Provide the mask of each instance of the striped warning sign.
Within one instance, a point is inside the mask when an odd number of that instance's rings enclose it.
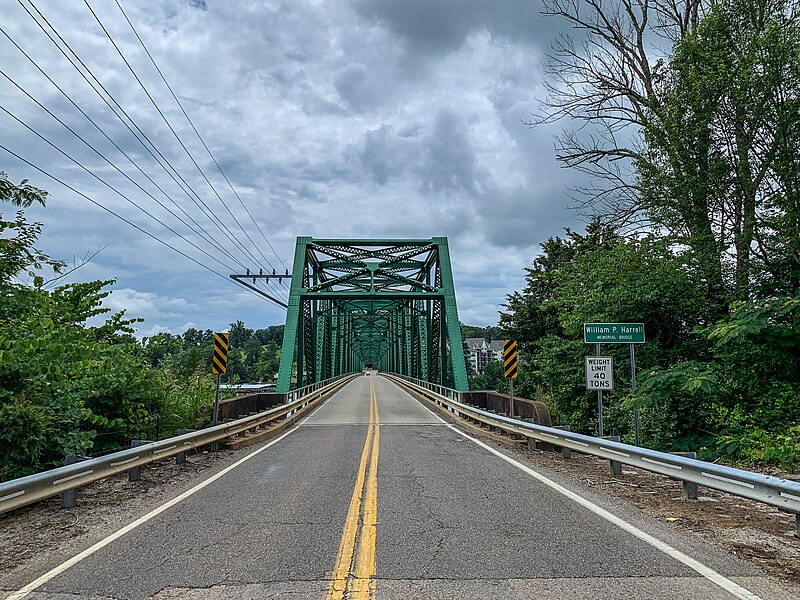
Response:
[[[503,358],[504,364],[504,377],[507,378],[516,379],[518,374],[518,361],[517,340],[511,340],[505,339],[504,344]]]
[[[229,336],[228,332],[221,332],[219,333],[215,333],[214,342],[212,372],[214,374],[226,374],[228,354],[228,342]]]

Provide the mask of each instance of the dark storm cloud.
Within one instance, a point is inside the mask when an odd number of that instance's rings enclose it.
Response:
[[[334,85],[342,99],[351,107],[357,110],[362,110],[373,106],[381,101],[384,95],[384,89],[383,82],[376,80],[375,75],[364,63],[350,63],[337,73]]]
[[[406,41],[408,51],[413,54],[430,54],[439,55],[459,49],[469,35],[477,31],[485,30],[496,36],[505,37],[517,43],[534,46],[547,45],[553,28],[556,24],[539,15],[540,4],[526,0],[442,0],[438,1],[424,0],[407,0],[395,2],[382,0],[355,0],[354,9],[363,17],[383,24],[399,37]]]
[[[123,4],[222,168],[286,264],[290,264],[296,235],[331,237],[450,237],[462,316],[477,324],[494,322],[497,303],[522,283],[522,267],[529,264],[539,242],[575,221],[564,209],[566,185],[575,179],[554,162],[551,128],[528,129],[523,123],[537,107],[535,98],[541,95],[541,57],[557,22],[539,17],[539,4],[525,1],[442,0],[358,1],[351,3],[151,0]],[[2,154],[0,166],[18,180],[25,176],[54,193],[47,208],[35,213],[45,224],[44,249],[61,258],[108,245],[94,262],[80,271],[82,278],[119,278],[116,305],[127,306],[148,319],[148,331],[178,330],[190,322],[202,327],[222,326],[241,317],[253,326],[281,320],[282,313],[231,286],[226,276],[240,265],[217,253],[231,268],[220,267],[0,115],[4,139],[25,157],[35,157],[70,184],[225,275],[219,278]],[[188,183],[241,240],[245,238],[131,76],[81,3],[55,3],[44,8],[55,24]],[[3,22],[123,150],[129,153],[178,202],[216,236],[213,225],[102,103],[18,8]],[[98,3],[97,10],[207,176],[251,237],[262,240],[163,85],[113,3]],[[114,171],[58,124],[0,80],[0,101],[131,198],[203,247],[209,247]],[[0,39],[0,60],[9,72],[96,147],[161,200],[167,201],[14,50]]]
[[[412,136],[405,136],[398,134],[392,126],[384,124],[377,129],[369,131],[364,135],[360,150],[357,151],[365,172],[369,174],[375,182],[385,186],[389,179],[406,173],[417,157],[420,144],[419,139]]]
[[[430,134],[426,142],[426,154],[423,160],[421,189],[424,193],[448,190],[466,192],[475,192],[476,160],[468,130],[463,118],[450,109],[442,109],[435,116]]]

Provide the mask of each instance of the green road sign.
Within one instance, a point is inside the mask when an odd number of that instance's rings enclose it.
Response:
[[[584,339],[585,343],[632,343],[636,344],[645,342],[644,324],[640,323],[584,323]]]

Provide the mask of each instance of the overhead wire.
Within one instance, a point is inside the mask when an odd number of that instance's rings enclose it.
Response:
[[[0,148],[12,156],[49,178],[66,188],[87,200],[98,207],[123,221],[137,230],[181,255],[203,268],[221,277],[228,279],[224,275],[218,272],[155,235],[149,232],[130,220],[103,205],[51,173],[28,160],[7,147],[0,142]]]
[[[69,190],[87,200],[94,205],[124,222],[154,240],[182,256],[206,270],[222,278],[227,281],[231,281],[228,277],[162,239],[118,213],[98,202],[92,198],[48,171],[21,156],[0,142],[0,148],[12,156]],[[283,303],[273,298],[269,298],[274,302],[279,305],[283,306]],[[260,297],[256,293],[249,290],[251,294]]]
[[[131,204],[161,225],[170,232],[179,237],[198,250],[227,269],[231,267],[219,260],[219,259],[188,239],[170,226],[131,199],[125,194],[121,192],[68,153],[49,140],[43,135],[4,107],[0,105],[0,110],[15,120],[24,127],[77,166]]]
[[[194,233],[199,233],[178,215],[156,198],[117,166],[116,164],[93,146],[83,137],[23,88],[0,68],[0,76],[2,76],[22,93],[71,133],[109,165],[173,216],[177,218],[180,222]],[[43,137],[9,111],[4,107],[0,106],[0,110],[2,110],[21,124],[43,139]],[[245,269],[247,267],[231,255],[227,255]],[[92,123],[96,125],[91,118],[84,114]],[[78,106],[78,110],[83,111]],[[209,241],[201,236],[205,241]],[[219,248],[225,253],[223,248]],[[101,130],[101,133],[106,133]]]
[[[255,243],[224,200],[185,144],[164,113],[117,44],[114,38],[97,15],[87,0],[83,1],[112,45],[152,104],[179,144],[220,202],[248,240],[272,269],[274,266]]]
[[[85,74],[79,67],[21,1],[17,0],[19,4],[93,90],[159,165],[214,225],[224,235],[257,266],[258,260],[238,239],[183,177],[127,112],[64,38],[60,35],[55,27],[39,9],[32,0],[27,0],[30,5],[80,64],[86,70]],[[41,71],[40,67],[23,51],[19,45],[14,42],[18,49]],[[121,117],[120,112],[128,119],[130,125]],[[93,79],[97,86],[88,79],[86,72]],[[98,90],[97,85],[101,88],[105,95]],[[131,129],[131,125],[135,128],[136,132]]]
[[[289,269],[276,251],[264,233],[262,228],[258,226],[250,211],[245,204],[235,189],[224,171],[216,159],[185,109],[183,105],[175,93],[141,37],[120,3],[119,0],[115,0],[115,2],[148,57],[178,106],[200,141],[206,151],[227,183],[232,192],[237,198],[252,222],[277,259],[285,269]]]
[[[201,211],[240,251],[257,265],[259,261],[238,239],[203,200],[190,184],[183,178],[177,170],[102,83],[39,9],[32,0],[27,0],[30,5],[75,58],[73,60],[21,1],[16,0],[25,11],[112,112],[178,186]],[[17,48],[85,117],[90,118],[53,80],[4,30],[4,34]],[[146,177],[164,193],[169,197],[172,202],[210,237],[214,239],[210,234],[145,173]],[[268,281],[268,289],[279,295],[288,295],[282,287],[271,288]],[[223,252],[244,268],[243,263],[227,250]],[[85,69],[85,74],[77,64],[75,60]],[[91,82],[86,73],[92,78],[97,85]],[[127,118],[130,124],[121,116],[120,112]],[[98,90],[98,86],[102,89],[105,95]],[[99,128],[105,137],[109,137]],[[118,149],[117,144],[110,140]],[[131,124],[136,130],[131,129]]]

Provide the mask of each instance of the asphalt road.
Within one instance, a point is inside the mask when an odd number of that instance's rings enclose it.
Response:
[[[543,473],[550,483],[522,469],[527,463],[515,455],[510,461],[465,436],[383,377],[359,377],[294,429],[218,479],[58,574],[26,597],[31,599],[112,598],[118,599],[175,598],[423,598],[660,599],[791,598],[789,593],[751,566],[674,531],[638,512],[616,506],[613,500],[553,473]],[[626,526],[604,516],[607,509]],[[568,494],[579,494],[582,504]]]

